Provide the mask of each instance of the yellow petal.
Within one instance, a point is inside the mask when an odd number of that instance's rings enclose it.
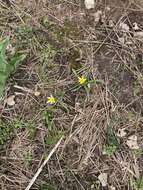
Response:
[[[56,99],[51,95],[49,98],[48,96],[47,103],[51,104],[55,104],[56,103]]]
[[[87,80],[84,76],[80,76],[82,77],[78,77],[79,81],[79,82],[81,85],[85,83]]]

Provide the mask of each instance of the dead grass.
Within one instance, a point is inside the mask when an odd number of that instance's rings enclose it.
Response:
[[[142,63],[142,54],[143,50],[142,41],[142,37],[135,36],[137,31],[134,30],[133,23],[136,22],[139,27],[139,32],[143,30],[142,7],[135,1],[117,1],[97,1],[95,10],[86,11],[82,1],[36,1],[32,0],[25,3],[25,1],[17,1],[16,4],[9,6],[0,1],[0,30],[1,38],[9,36],[13,45],[19,50],[27,52],[27,58],[8,82],[5,97],[15,93],[21,93],[16,95],[16,103],[13,108],[1,103],[1,120],[5,123],[13,123],[13,132],[12,136],[3,146],[1,150],[0,183],[1,190],[14,190],[25,189],[28,184],[55,143],[59,139],[59,135],[64,134],[64,139],[58,150],[46,166],[32,188],[41,190],[50,189],[68,190],[105,189],[101,185],[98,179],[99,174],[103,173],[107,173],[108,177],[107,189],[116,189],[118,190],[129,189],[135,190],[143,188],[142,183],[136,184],[142,177],[143,172],[142,165],[142,157],[143,137],[142,126],[143,122],[142,75],[143,70]],[[78,81],[77,77],[73,74],[72,69],[76,69],[78,75],[84,74],[87,78],[92,79],[100,80],[101,83],[93,85],[89,94],[83,89],[74,91]],[[52,94],[65,104],[59,104],[49,117],[50,109],[46,102],[47,98]],[[131,135],[136,135],[138,140],[139,150],[133,150],[128,147],[126,143],[128,139]],[[27,91],[16,89],[15,85],[35,91],[38,90],[41,94],[37,97]],[[95,14],[98,10],[102,10],[102,16],[96,24],[95,20]],[[20,128],[16,129],[14,119],[26,123]],[[119,129],[124,129],[127,133],[122,137],[117,136]],[[122,23],[127,24],[129,29],[120,27]],[[49,122],[52,122],[52,132],[49,128]]]

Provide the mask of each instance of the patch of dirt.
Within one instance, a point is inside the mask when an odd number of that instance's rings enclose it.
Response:
[[[137,24],[139,28],[139,30],[142,30],[143,28],[143,15],[142,11],[130,11],[128,15],[129,23],[130,24],[131,24],[133,28],[133,24],[136,23],[137,23]]]

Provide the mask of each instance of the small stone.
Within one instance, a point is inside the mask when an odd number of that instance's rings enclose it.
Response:
[[[91,9],[95,8],[95,0],[85,0],[85,3],[84,1],[86,9]]]
[[[107,186],[107,173],[101,173],[98,177],[99,180],[102,186],[105,187]]]
[[[6,104],[10,106],[14,106],[15,105],[15,101],[14,98],[15,100],[15,95],[12,95],[8,97],[5,101]]]

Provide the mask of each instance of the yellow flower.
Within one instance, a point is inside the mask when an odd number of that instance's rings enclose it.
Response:
[[[51,104],[55,104],[56,103],[56,99],[51,95],[49,98],[48,96],[47,103]]]
[[[88,80],[82,75],[83,76],[79,77],[78,78],[80,85],[86,84],[84,83]]]

